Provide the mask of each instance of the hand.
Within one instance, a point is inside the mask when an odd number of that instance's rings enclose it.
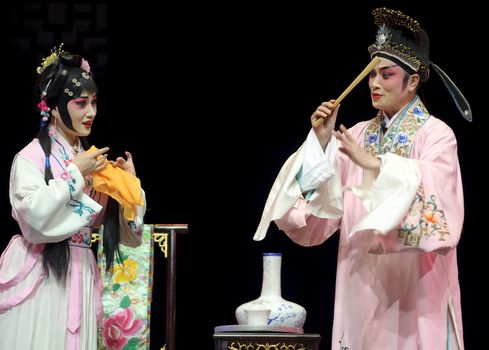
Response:
[[[109,152],[109,147],[104,147],[96,151],[92,152],[85,151],[79,154],[74,158],[72,162],[76,165],[81,173],[83,177],[90,175],[99,171],[103,169],[107,164],[107,156],[106,152]]]
[[[330,140],[335,126],[337,114],[338,114],[339,105],[333,110],[332,108],[335,101],[333,99],[328,101],[321,104],[311,116],[311,121],[316,135],[324,151]],[[317,119],[322,119],[322,122],[318,125],[314,127],[315,123]]]
[[[380,159],[369,154],[357,143],[344,125],[340,125],[340,130],[334,132],[335,136],[341,143],[339,150],[344,153],[356,164],[364,169],[378,172],[380,169],[381,163]]]
[[[135,166],[134,165],[131,153],[127,151],[125,153],[127,160],[122,157],[118,157],[115,161],[109,161],[112,165],[113,166],[117,166],[123,170],[135,176],[136,176]]]

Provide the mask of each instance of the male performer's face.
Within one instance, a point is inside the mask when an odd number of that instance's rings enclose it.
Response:
[[[371,93],[372,104],[374,108],[384,111],[388,117],[391,117],[407,104],[413,98],[416,93],[416,87],[419,81],[419,77],[417,74],[407,75],[406,71],[394,62],[381,57],[381,60],[370,73],[369,81],[369,85]]]

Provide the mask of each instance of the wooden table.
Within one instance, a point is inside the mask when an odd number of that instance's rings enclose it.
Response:
[[[280,332],[274,331],[273,327],[267,326],[258,327],[253,331],[249,326],[248,328],[237,325],[233,326],[224,326],[216,327],[214,335],[215,350],[307,350],[319,350],[320,340],[321,338],[319,334],[307,333],[300,333],[300,331],[295,333],[289,332]],[[285,327],[274,327],[277,329]],[[247,330],[240,330],[240,327]]]

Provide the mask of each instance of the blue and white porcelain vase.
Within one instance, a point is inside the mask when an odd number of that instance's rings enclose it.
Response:
[[[281,295],[281,269],[282,253],[263,253],[263,275],[261,293],[259,298],[248,302],[241,305],[236,309],[235,313],[238,324],[245,325],[248,323],[245,310],[262,308],[271,310],[267,324],[269,326],[285,326],[302,328],[305,322],[306,316],[306,312],[305,308],[295,303],[283,299]]]

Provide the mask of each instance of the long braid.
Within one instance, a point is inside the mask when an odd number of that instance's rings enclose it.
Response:
[[[65,279],[67,274],[70,256],[70,251],[68,243],[68,239],[54,243],[47,243],[43,251],[43,266],[48,277],[51,270],[57,279],[57,280],[61,281]],[[48,129],[44,127],[40,129],[37,136],[46,158],[44,172],[44,176],[46,184],[49,184],[49,180],[53,179],[49,158],[51,153],[51,141],[48,133]]]
[[[47,128],[41,128],[38,133],[37,137],[46,157],[44,173],[44,176],[46,184],[48,184],[49,180],[53,179],[53,177],[50,165],[49,157],[51,153],[51,141],[48,132]]]
[[[109,197],[106,207],[106,211],[104,224],[103,239],[103,247],[106,263],[106,272],[109,272],[114,264],[116,256],[121,264],[123,262],[120,258],[121,254],[119,250],[120,236],[119,207],[119,203],[113,198]]]

